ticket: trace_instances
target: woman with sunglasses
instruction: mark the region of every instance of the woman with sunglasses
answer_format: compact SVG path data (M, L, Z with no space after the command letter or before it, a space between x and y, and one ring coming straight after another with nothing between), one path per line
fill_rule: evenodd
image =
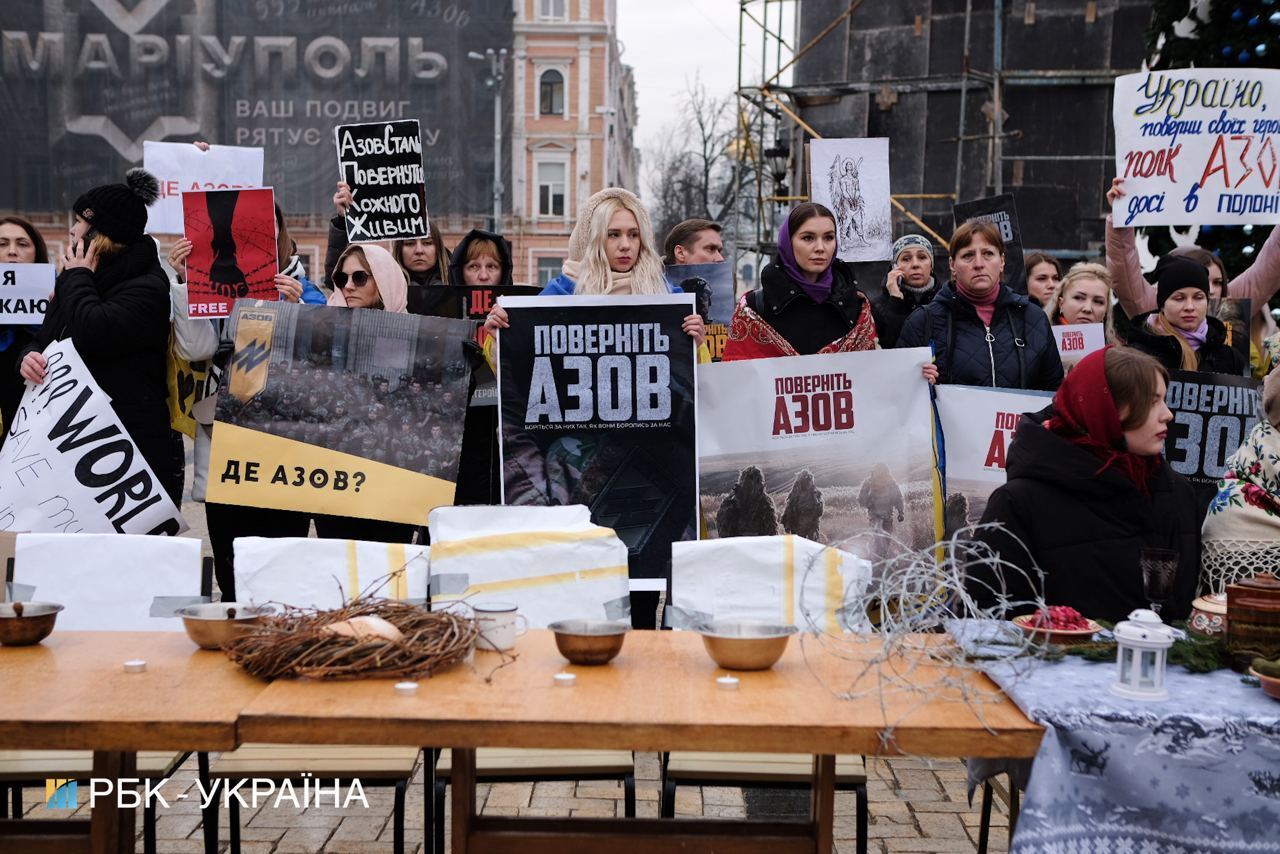
M389 251L377 244L351 244L343 251L336 264L332 279L335 288L327 303L331 306L407 313L408 276ZM314 519L317 535L322 538L394 543L412 543L415 529L412 525L334 515L315 515Z

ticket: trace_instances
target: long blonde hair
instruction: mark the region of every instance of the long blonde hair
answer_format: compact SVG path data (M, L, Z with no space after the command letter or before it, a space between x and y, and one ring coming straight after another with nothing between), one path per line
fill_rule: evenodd
M625 209L635 217L640 233L640 246L635 264L628 274L631 278L630 289L631 294L664 294L669 292L661 260L655 248L655 240L647 214L624 196L611 196L601 200L592 213L586 250L582 262L583 268L574 292L579 295L605 294L609 292L615 274L610 268L606 252L606 245L609 223L614 214Z
M1080 262L1073 265L1062 279L1055 300L1052 311L1051 322L1056 325L1061 322L1061 305L1072 285L1086 279L1095 279L1102 282L1108 290L1103 322L1105 339L1108 344L1115 343L1113 320L1113 281L1107 269L1103 264L1088 262Z
M1195 371L1199 369L1199 359L1196 351L1192 349L1179 330L1169 324L1162 311L1157 311L1154 321L1148 326L1154 334L1161 336L1171 336L1178 342L1181 352L1181 361L1180 370Z

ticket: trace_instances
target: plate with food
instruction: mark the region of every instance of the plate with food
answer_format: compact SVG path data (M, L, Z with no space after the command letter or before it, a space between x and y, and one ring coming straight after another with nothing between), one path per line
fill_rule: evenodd
M1068 606L1050 606L1034 613L1014 618L1013 623L1035 640L1063 646L1086 643L1103 627L1095 621L1084 617L1076 610Z

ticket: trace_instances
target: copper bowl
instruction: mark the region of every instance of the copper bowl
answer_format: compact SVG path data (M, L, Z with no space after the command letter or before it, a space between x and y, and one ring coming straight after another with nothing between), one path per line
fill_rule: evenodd
M0 603L0 644L8 646L24 646L38 644L52 632L57 614L65 607L60 604L41 602L17 602L15 603Z
M715 620L695 625L695 629L702 637L704 646L712 659L721 667L728 670L752 671L769 669L779 660L785 651L791 635L797 632L796 626L775 624L745 620Z
M185 629L190 639L203 649L215 650L221 649L223 645L249 632L261 621L261 617L272 612L270 607L231 602L204 604L180 608L174 613L182 618Z
M1264 675L1251 668L1248 673L1258 679L1262 689L1265 694L1273 699L1280 700L1280 678Z
M625 623L601 620L575 619L553 622L547 626L554 634L557 647L560 653L574 665L604 665L617 656L621 649L630 626Z

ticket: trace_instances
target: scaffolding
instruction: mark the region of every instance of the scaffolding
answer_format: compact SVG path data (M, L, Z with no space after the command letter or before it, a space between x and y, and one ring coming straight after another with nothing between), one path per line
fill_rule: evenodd
M959 91L960 105L956 136L942 141L956 145L954 186L934 192L891 195L892 209L947 249L947 240L909 208L906 203L933 200L955 201L960 197L966 144L986 144L984 184L999 194L1005 192L1005 163L1012 161L1113 161L1112 154L1056 155L1005 155L1005 141L1020 139L1021 132L1004 130L1004 91L1010 87L1113 86L1116 77L1139 69L1061 69L1009 70L1004 67L1004 30L1006 7L1004 0L992 0L992 49L989 72L974 67L971 52L973 0L965 2L961 67L948 73L916 77L793 84L786 77L799 59L838 30L852 28L855 13L867 0L852 0L806 43L797 47L801 0L739 0L738 110L743 157L738 159L737 174L750 167L757 174L754 251L769 252L779 206L807 199L807 161L802 146L806 138L823 138L804 118L799 103L864 93L895 102L897 93ZM966 102L975 89L985 90L990 104L989 127L982 133L966 133ZM1082 3L1081 12L1089 23L1097 16L1097 2ZM787 162L785 174L770 167L768 160L780 161L785 147ZM1035 15L1035 3L1027 2L1023 14L1030 24ZM767 195L763 185L770 176L774 178L775 192ZM746 72L759 50L758 72ZM795 192L778 192L776 187L789 185ZM1052 254L1068 255L1073 250L1050 250ZM894 3L898 0L869 0L873 3ZM917 35L924 23L917 15ZM1015 175L1022 167L1015 162Z

